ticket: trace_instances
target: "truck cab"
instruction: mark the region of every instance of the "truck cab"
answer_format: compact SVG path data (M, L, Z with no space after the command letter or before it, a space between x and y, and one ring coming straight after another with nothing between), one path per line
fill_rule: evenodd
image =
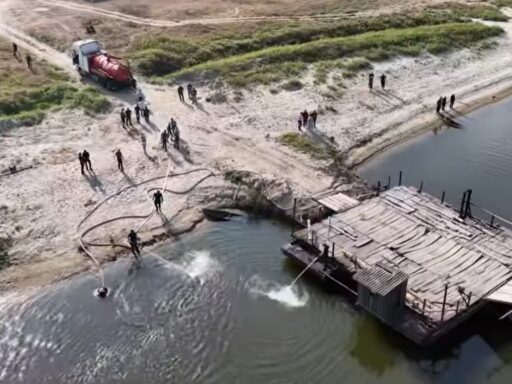
M88 74L90 73L90 64L89 57L100 54L103 50L101 45L98 41L90 39L73 42L72 48L72 53L73 63L81 73Z

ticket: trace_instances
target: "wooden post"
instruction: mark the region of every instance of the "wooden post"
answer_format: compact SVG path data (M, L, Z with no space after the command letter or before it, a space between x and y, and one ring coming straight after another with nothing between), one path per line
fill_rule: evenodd
M399 174L399 178L398 185L401 186L402 184L402 171L400 171Z
M464 212L464 218L469 217L471 218L472 217L471 208L471 201L472 189L468 189L467 194L466 204Z
M291 235L293 236L295 229L295 222L296 212L297 198L294 198L293 209L292 229Z
M468 297L467 305L467 309L469 307L471 302L472 293L471 291Z
M331 255L333 259L334 257L334 252L335 244L333 241L331 249Z
M493 227L495 218L494 213L491 217L491 219L490 226Z
M458 300L456 306L456 314L458 314L459 307L460 301L461 300Z
M391 178L389 175L388 178L387 190L389 190L391 186Z
M441 204L443 204L445 199L445 191L442 192Z
M423 185L423 181L421 181L419 191L417 191L421 194L422 193Z
M445 320L444 319L445 311L446 300L447 298L448 284L445 284L445 288L443 301L441 317L441 321Z
M327 239L328 242L330 237L331 221L331 216L329 216L328 223Z
M424 299L423 304L422 310L422 314L426 313L425 312L426 303L426 299Z
M379 182L378 180L377 189L377 196L380 194L381 184L380 180Z
M460 208L459 212L459 216L460 218L464 218L463 216L466 199L466 194L467 194L466 190L463 194Z

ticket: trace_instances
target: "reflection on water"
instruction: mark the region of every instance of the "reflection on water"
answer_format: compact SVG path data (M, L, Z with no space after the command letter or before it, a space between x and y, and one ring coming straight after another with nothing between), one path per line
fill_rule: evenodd
M404 173L403 184L419 186L423 180L425 190L439 197L446 191L446 200L458 207L463 192L467 189L473 189L473 201L487 209L507 218L512 218L512 206L510 198L512 194L512 112L512 100L507 100L475 112L466 117L459 117L458 122L462 125L462 129L443 128L441 132L430 133L398 146L371 160L358 171L361 177L375 183L380 180L385 185L390 175L394 184L398 183L398 174L401 169Z
M0 383L201 383L279 384L296 383L504 383L510 382L512 353L508 325L501 323L487 327L470 324L461 328L436 348L420 349L360 312L338 295L327 292L305 276L291 289L289 285L300 271L284 260L278 248L289 238L289 228L270 222L245 219L237 222L211 224L204 232L191 235L179 242L145 253L142 269L132 268L131 261L124 260L107 267L105 276L112 293L102 301L90 294L98 284L94 276L84 276L58 286L10 308L2 306L0 317Z

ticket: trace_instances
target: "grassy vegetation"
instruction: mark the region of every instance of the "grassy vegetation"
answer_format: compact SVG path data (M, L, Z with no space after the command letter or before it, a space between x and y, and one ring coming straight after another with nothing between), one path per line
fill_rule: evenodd
M29 72L23 62L15 59L12 55L10 45L0 40L0 120L16 120L26 124L40 122L44 117L46 112L60 108L79 108L90 114L94 114L106 111L109 107L109 101L92 88L82 88L72 85L68 76L61 70L42 61L37 61L33 64L34 72Z
M325 160L331 159L336 156L336 152L334 148L324 146L320 144L316 143L311 139L303 134L293 132L291 133L286 133L281 135L278 139L280 143L293 149L299 152L307 154L316 159Z
M370 61L382 60L398 55L412 55L417 54L425 50L432 53L438 53L469 46L476 42L503 33L500 27L487 26L477 23L450 23L436 26L425 26L413 28L395 29L389 29L377 32L370 32L346 37L322 39L302 44L273 47L227 58L204 63L173 73L170 78L178 78L195 74L205 71L212 71L221 76L231 84L240 86L249 84L258 80L281 80L285 78L283 68L289 65L296 70L305 63L309 63L355 57L364 58Z
M9 238L4 237L0 237L0 270L5 268L9 266L10 265L10 261L9 257L8 252L9 247L12 245L12 240Z
M458 18L470 18L494 21L507 21L508 17L498 8L493 5L481 4L469 4L457 2L451 2L432 6L428 9L432 11L443 11L448 13L448 14ZM508 1L506 0L497 0L500 1Z
M495 0L491 3L498 7L512 7L512 0Z

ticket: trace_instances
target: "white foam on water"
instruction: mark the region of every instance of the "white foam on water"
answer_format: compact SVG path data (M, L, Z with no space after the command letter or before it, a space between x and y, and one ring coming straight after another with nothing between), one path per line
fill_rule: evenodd
M220 266L219 262L211 257L210 252L206 250L200 251L192 251L186 254L183 258L178 264L187 275L194 279L200 278L202 279L210 277L216 273L220 270Z
M282 285L276 282L268 281L258 276L253 276L248 282L248 288L250 292L257 295L264 296L272 300L291 308L302 307L307 304L309 297L306 291L301 292L297 285Z

